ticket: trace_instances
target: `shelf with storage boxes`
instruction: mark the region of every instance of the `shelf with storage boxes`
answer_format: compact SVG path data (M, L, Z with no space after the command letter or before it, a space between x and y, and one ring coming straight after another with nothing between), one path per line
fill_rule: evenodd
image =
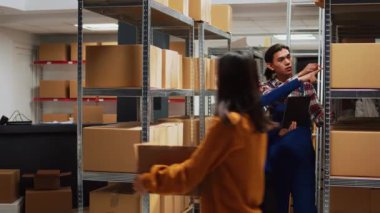
M67 122L74 121L70 119L75 113L73 110L74 103L77 99L77 84L76 80L48 80L40 79L39 86L39 96L34 98L35 103L37 101L40 106L42 116L35 116L45 123ZM41 78L44 76L50 76L49 79L54 78L53 74L58 74L58 79L59 79L60 74L62 79L67 73L67 77L76 72L76 67L66 67L62 73L55 71L61 69L63 65L77 64L77 46L74 44L69 45L62 43L44 43L39 46L39 60L33 63L41 65ZM109 105L99 104L104 105L111 114L102 115L106 119L92 119L91 110L92 106L85 106L85 114L86 122L91 122L102 123L109 122L113 123L116 122L115 116L116 116L111 107L107 107ZM91 103L116 102L116 97L106 97L84 96L84 102ZM83 54L86 54L86 47L89 46L99 45L99 43L85 43L83 47ZM60 66L54 66L54 64L58 64ZM48 74L43 74L42 72L46 73Z

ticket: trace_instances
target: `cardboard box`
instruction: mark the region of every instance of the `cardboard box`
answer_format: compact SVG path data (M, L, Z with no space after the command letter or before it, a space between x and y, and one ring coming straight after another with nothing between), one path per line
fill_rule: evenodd
M34 188L34 189L39 190L57 190L61 188L61 177L68 176L72 175L71 174L70 172L62 173L58 170L39 170L34 174L24 174L23 177L29 178L33 178Z
M87 105L83 105L82 111L83 115L83 119L82 121L83 123L98 124L103 123L103 107L101 106L95 106ZM73 114L74 122L78 121L77 120L77 105L74 105Z
M183 146L194 146L198 144L199 144L199 119L197 118L193 119L186 117L175 117L173 118L168 118L162 119L162 121L171 122L182 122L183 124Z
M138 171L141 173L150 171L151 167L157 164L166 165L170 165L176 163L180 163L189 158L196 148L197 147L183 146L172 146L154 145L147 143L149 144L139 144L135 145L136 147L136 154L138 159L137 164L138 162Z
M380 211L380 190L378 189L370 189L371 193L371 203L370 201L371 206L370 208L372 213L379 213Z
M376 43L375 38L343 38L341 42L342 43Z
M183 69L182 84L183 89L192 89L198 84L199 86L199 79L195 77L199 76L195 73L195 72L199 70L200 69L196 69L197 64L194 58L184 57L183 58ZM194 83L191 82L194 81Z
M161 211L159 212L166 213L175 213L174 210L174 196L172 195L161 195L160 201L161 201L160 205L161 207Z
M315 5L319 7L324 8L325 3L324 0L314 0Z
M19 197L19 189L20 175L20 171L18 170L2 170L4 169L0 170L0 203L12 203L18 199Z
M77 93L78 95L77 90L78 86L77 84L77 80L70 80L69 83L69 97L72 98L77 98ZM96 96L85 96L82 98L96 98ZM82 87L85 87L86 86L86 82L84 81L82 81Z
M142 87L142 52L143 54L142 45L121 45L117 46L92 46L87 48L86 75L86 86L92 88L103 88L138 87ZM162 88L162 49L152 46L151 45L150 52L151 55L150 60L150 86L154 88Z
M170 42L169 45L169 49L177 52L181 55L183 56L187 56L186 43L182 41L177 41L173 42Z
M331 131L331 143L330 147L331 151L331 176L343 176L366 177L380 177L380 140L379 142L380 132L362 131Z
M108 212L117 213L132 213L136 212L136 213L140 212L140 196L136 195L133 190L130 184L114 184L96 190L91 192L90 193L90 213L104 213Z
M189 16L193 18L196 21L203 21L209 23L211 22L211 4L212 4L211 0L190 0L189 3Z
M214 4L213 6L212 4L211 17L211 24L217 28L220 29L225 32L232 32L232 8L230 5Z
M76 43L71 43L70 48L70 60L73 61L77 61L78 57L78 44ZM82 46L82 60L86 60L86 47L91 46L98 46L99 44L100 43L93 42L91 43L83 43Z
M166 49L162 50L162 85L163 88L172 89L178 89L182 88L182 56L177 53L177 52L170 50L164 50Z
M378 56L380 53L380 44L363 44L332 44L331 51L331 88L356 88L367 89L365 88L375 89L380 88L380 81L377 79L380 79L380 61Z
M56 190L26 190L25 197L26 201L25 206L26 213L70 213L72 210L72 192L71 188L67 187Z
M68 56L68 45L61 43L46 43L44 44L40 44L38 51L39 51L39 60L42 61L67 61L69 57Z
M209 89L212 90L217 90L217 81L218 65L218 59L214 59L214 58L210 60L210 68L209 85L210 85Z
M118 42L114 41L112 42L101 42L101 46L117 46L118 44Z
M68 98L69 96L69 83L68 81L56 80L41 80L40 82L39 93L39 97L42 98Z
M116 123L117 121L117 114L103 114L103 123Z
M189 1L192 1L190 0L169 0L169 7L187 16L189 16Z
M64 122L69 121L69 119L70 115L68 114L43 114L42 121L45 122Z
M171 87L177 89L181 89L183 88L183 84L182 80L183 76L183 70L182 55L176 54L175 59L175 69L172 70L171 75Z
M0 212L3 213L22 213L24 202L23 198L21 196L20 198L12 203L0 203Z
M370 189L360 188L352 188L346 187L348 188L338 187L331 187L331 205L330 213L362 213L366 212L370 213L371 198L371 194Z

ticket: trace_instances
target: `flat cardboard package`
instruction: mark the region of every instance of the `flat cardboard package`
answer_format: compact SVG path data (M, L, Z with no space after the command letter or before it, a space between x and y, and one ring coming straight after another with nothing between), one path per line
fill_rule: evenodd
M103 114L103 123L116 123L117 121L117 114Z
M78 44L76 43L71 43L70 48L70 60L73 61L77 61L78 59ZM93 42L91 43L83 43L82 46L82 61L85 61L86 59L86 50L88 46L98 46L99 44L100 43Z
M71 188L67 187L56 190L26 190L25 197L25 212L28 213L72 213L72 192Z
M93 46L87 47L86 76L86 86L92 88L120 88L125 87L138 88L142 87L142 56L143 50L142 45L119 45L117 46ZM150 87L155 88L162 88L162 49L151 45L150 52Z
M331 151L331 176L342 176L365 177L380 177L380 140L379 142L380 132L376 131L331 131L331 143L330 147Z
M82 114L83 112L83 123L98 124L103 123L103 107L101 106L83 105ZM77 120L77 107L78 106L74 105L73 114L74 122L78 121Z
M225 32L231 32L232 30L232 8L230 5L214 4L215 5L212 5L211 13L212 11L211 20L211 24L217 28L220 29Z
M40 82L39 93L39 97L42 98L68 98L69 96L69 82L64 80L41 80Z
M38 51L39 60L42 61L67 61L69 57L68 56L68 46L67 44L59 43L43 43L45 44L40 44Z
M0 203L12 203L18 199L19 197L19 190L20 176L20 172L19 170L15 170L1 169L0 172Z
M192 1L190 0L169 0L169 7L187 16L189 16L189 1Z
M23 197L21 197L12 203L0 203L0 212L3 213L22 213L23 211L24 202Z
M380 44L360 43L342 43L338 44L332 44L331 51L331 88L340 88L345 89L349 88L368 89L376 89L380 88L380 62L379 58L380 50Z
M211 4L212 4L211 0L189 0L189 16L193 18L196 21L203 21L209 23L211 22Z
M140 196L135 194L130 184L122 184L118 183L120 184L115 184L104 187L91 192L90 193L90 213L104 213L108 212L117 213L140 213Z
M196 148L197 147L183 146L173 146L153 145L148 143L146 144L140 144L136 145L136 153L138 160L138 171L141 173L150 171L152 166L157 164L164 165L170 165L176 163L180 163L189 158Z
M182 41L173 41L169 43L169 49L175 51L179 53L180 55L185 56L187 55L186 47L186 43Z
M68 114L43 114L42 119L43 122L64 122L69 121L69 119L70 115Z

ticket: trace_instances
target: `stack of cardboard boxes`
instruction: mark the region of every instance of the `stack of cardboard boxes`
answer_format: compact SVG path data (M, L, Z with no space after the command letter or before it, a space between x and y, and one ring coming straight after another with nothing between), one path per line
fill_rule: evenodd
M50 213L54 212L61 213L68 213L72 211L72 192L70 187L61 187L61 177L71 175L68 173L62 173L58 170L40 170L34 175L22 175L27 178L32 177L34 184L34 189L27 189L25 193L25 213Z
M20 170L0 170L0 212L3 213L21 213L23 208L23 198L19 196Z
M339 128L334 126L331 132L331 176L362 178L380 178L380 161L378 157L380 154L380 143L378 139L380 135L379 123L375 129L372 122L363 122L357 120L350 124L340 125ZM380 77L380 63L378 59L380 52L380 44L372 43L340 43L336 44L332 44L331 53L331 87L334 89L380 89L380 83L378 80ZM380 212L380 209L375 200L379 198L379 190L370 189L332 188L332 202L331 207L333 213L344 212Z

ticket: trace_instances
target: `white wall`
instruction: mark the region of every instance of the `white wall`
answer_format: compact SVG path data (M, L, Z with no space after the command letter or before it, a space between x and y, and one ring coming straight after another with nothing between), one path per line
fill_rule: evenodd
M32 107L33 105L32 98L34 90L33 87L34 83L32 65L31 66L32 58L33 44L35 43L35 39L32 35L27 33L0 28L0 81L0 115L6 115L8 118L16 109L31 119L33 119Z

